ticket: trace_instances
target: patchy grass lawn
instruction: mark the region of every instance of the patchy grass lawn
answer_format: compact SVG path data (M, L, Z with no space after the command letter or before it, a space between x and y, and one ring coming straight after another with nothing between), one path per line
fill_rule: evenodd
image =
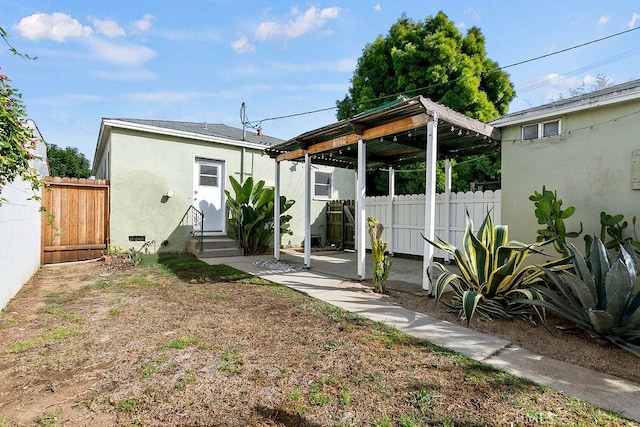
M27 425L170 425L267 426L367 426L586 425L632 425L616 415L513 376L308 297L222 265L208 266L188 256L164 256L146 259L141 267L117 268L94 262L44 267L0 315L0 426Z

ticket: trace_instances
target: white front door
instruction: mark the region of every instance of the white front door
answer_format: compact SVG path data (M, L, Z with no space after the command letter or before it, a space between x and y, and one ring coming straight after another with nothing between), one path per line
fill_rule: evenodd
M225 166L224 161L201 158L197 157L195 160L194 175L193 206L204 214L204 219L203 231L207 233L216 234L223 234L225 230L224 175L224 170Z

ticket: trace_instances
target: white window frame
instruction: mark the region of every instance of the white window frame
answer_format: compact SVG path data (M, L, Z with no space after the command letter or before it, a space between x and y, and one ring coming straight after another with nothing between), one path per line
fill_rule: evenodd
M537 123L532 123L521 126L521 141L530 141L539 139L550 138L556 137L560 135L562 131L561 128L561 119L557 118L559 119L555 119L543 122ZM557 122L558 126L558 130L557 134L546 136L544 136L545 125ZM525 138L525 128L529 128L534 126L538 127L537 128L537 136L534 138Z
M314 188L313 192L315 200L331 200L333 192L333 176L332 172L322 171L314 171ZM318 176L320 174L328 175L329 181L328 185L324 183L324 180L319 181ZM327 188L327 194L318 194L318 186L321 186L321 188Z

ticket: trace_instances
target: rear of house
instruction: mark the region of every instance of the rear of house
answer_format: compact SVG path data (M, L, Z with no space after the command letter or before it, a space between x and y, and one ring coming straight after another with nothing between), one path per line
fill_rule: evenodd
M226 189L233 193L230 183L230 175L241 182L251 176L255 180L264 180L267 185L274 185L275 163L263 150L281 140L219 124L127 119L103 119L94 158L93 172L97 179L110 179L111 185L110 242L123 248L133 247L138 249L146 242L148 250L183 251L194 225L189 212L192 205L205 215L204 230L208 235L225 235L227 231ZM352 198L354 191L354 177L352 172L323 166L313 172L316 192L312 206L312 234L326 235L326 200L338 198ZM281 194L298 202L286 213L293 215L291 226L294 235L284 235L280 245L298 247L304 239L304 177L302 165L287 162L282 169Z
M563 208L574 206L577 212L566 222L570 231L579 230L579 222L583 223L584 233L595 234L600 232L600 211L610 214L623 214L629 222L634 215L640 215L640 79L575 97L507 115L491 123L502 130L502 222L509 225L510 237L527 242L535 241L537 229L544 227L537 224L533 203L527 198L545 185L547 190L557 191L558 197L563 200ZM584 247L581 236L574 243L581 251Z

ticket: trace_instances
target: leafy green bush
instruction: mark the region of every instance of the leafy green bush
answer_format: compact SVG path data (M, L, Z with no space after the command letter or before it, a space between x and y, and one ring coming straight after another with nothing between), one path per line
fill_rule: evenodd
M261 180L254 184L253 178L249 177L242 185L234 177L230 176L230 181L234 191L233 197L227 189L225 193L230 211L229 226L230 233L240 244L247 254L264 252L272 241L274 230L274 206L275 192L273 187L265 187L265 181ZM281 215L279 225L281 234L291 234L288 223L292 217L291 215ZM287 200L285 196L280 196L280 214L285 212L296 202L292 200Z
M436 304L441 300L448 285L454 293L449 303L442 302L449 307L458 310L460 318L465 318L468 324L476 312L482 317L490 321L493 317L510 318L517 314L532 321L535 310L516 301L522 298L538 298L537 292L529 287L544 272L524 263L531 253L540 253L536 248L551 243L547 241L530 245L508 240L508 227L503 225L495 226L489 212L486 216L476 235L473 234L473 222L467 211L466 227L463 239L463 247L459 249L439 238L439 242L434 242L424 237L429 243L453 256L460 274L452 271L437 261L431 265L442 272L435 282L434 289ZM561 258L542 264L548 268L564 268L569 258Z
M589 259L583 257L572 244L567 248L573 258L574 271L555 271L544 269L545 277L552 283L552 288L539 284L534 286L544 299L522 301L523 303L548 309L577 325L601 344L612 343L640 357L640 291L636 290L637 268L637 258L629 242L620 248L614 261L602 241L596 237L592 243Z

